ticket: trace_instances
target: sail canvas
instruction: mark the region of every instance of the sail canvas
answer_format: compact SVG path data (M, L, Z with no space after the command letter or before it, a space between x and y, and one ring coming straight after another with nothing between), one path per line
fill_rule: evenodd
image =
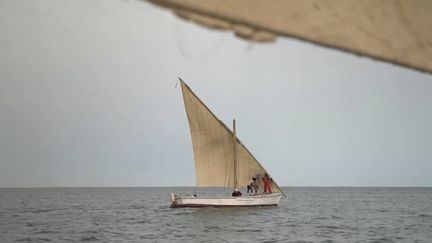
M188 119L192 140L195 163L197 186L202 187L232 187L234 184L234 140L232 131L212 113L210 109L201 101L185 83L181 80L181 85L185 107ZM236 167L236 176L238 187L246 187L253 177L260 176L260 179L267 172L249 151L241 142L237 137L236 140L236 154L237 158ZM273 179L272 188L274 192L283 192Z

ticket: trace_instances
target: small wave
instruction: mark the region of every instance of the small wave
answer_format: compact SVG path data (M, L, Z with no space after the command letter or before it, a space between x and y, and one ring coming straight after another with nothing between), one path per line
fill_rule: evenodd
M82 233L87 234L95 234L99 233L99 231L93 230L85 230L87 231L83 231Z
M26 224L27 227L32 227L36 225L28 222Z
M28 237L23 238L16 240L19 242L32 242L33 241L32 238Z
M206 232L220 232L222 230L221 227L214 225L216 226L205 226L205 228L201 231Z
M418 216L418 217L423 218L432 218L432 215L424 213L423 213L419 215Z
M42 241L49 242L51 241L51 239L45 238L37 238L38 241Z
M261 230L253 229L237 229L239 230L235 230L235 232L244 233L249 233L247 232L255 233L253 232L258 232Z
M133 221L137 219L134 217L128 217L130 218L125 218L121 220L132 220Z
M338 226L328 225L323 225L321 226L316 226L316 228L333 229L342 229L342 228Z
M30 211L33 213L44 213L53 211L55 210L49 209L37 209L39 210Z
M82 236L80 239L81 242L97 241L102 240L94 236Z
M134 205L130 206L130 209L146 209L147 207L143 205Z
M374 239L370 242L379 243L391 243L396 242L391 239L387 238L381 238L379 239Z
M157 236L152 234L151 234L149 235L145 235L139 236L139 238L144 240L145 238L145 240L154 239L152 240L157 239Z
M319 216L315 218L318 220L324 220L329 219L327 217Z
M41 230L43 231L38 231L34 233L38 234L48 234L57 233L57 231Z
M375 211L379 212L389 212L389 210L385 209L379 209Z
M32 239L31 237L24 237L26 238L17 239L18 242L31 242L35 241L39 242L41 241L45 242L49 242L53 240L46 238L36 238Z
M226 208L210 207L204 207L202 208L198 208L195 212L203 213L212 212L221 212L225 210L229 210L232 208Z

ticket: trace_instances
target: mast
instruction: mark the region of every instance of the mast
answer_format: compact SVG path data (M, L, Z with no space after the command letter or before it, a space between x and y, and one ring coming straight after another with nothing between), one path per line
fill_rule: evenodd
M234 174L234 188L237 188L238 184L237 179L237 148L236 143L237 145L236 138L236 126L235 119L233 119L233 156Z

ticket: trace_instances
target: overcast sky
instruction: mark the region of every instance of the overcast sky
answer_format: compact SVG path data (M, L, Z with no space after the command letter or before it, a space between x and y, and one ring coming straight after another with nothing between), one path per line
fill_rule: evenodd
M432 75L282 37L272 44L254 44L235 37L230 32L209 30L177 18L169 11L141 1L107 0L84 1L46 0L1 0L0 5L0 187L43 186L194 186L195 180L192 146L180 88L175 88L177 77L181 76L219 118L230 126L233 118L237 119L238 136L281 186L432 186Z

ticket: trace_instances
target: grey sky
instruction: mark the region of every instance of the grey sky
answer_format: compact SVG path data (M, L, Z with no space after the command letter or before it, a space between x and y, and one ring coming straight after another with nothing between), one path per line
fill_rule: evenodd
M139 1L102 0L90 1L29 0L25 1L2 0L0 6L0 187L19 186L190 186L195 184L192 147L180 89L174 89L177 76L182 77L220 119L229 125L233 117L237 119L239 137L280 184L294 186L432 186L432 76L415 71L290 39L279 38L275 44L252 44L235 37L229 32L211 31L179 19L167 10Z

